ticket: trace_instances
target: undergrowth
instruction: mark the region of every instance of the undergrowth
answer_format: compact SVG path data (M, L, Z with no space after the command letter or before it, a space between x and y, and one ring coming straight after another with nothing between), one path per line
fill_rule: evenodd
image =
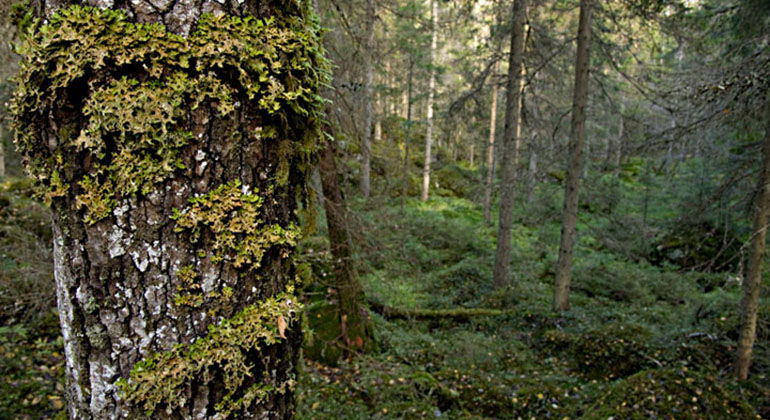
M559 232L558 218L550 217L554 202L552 185L541 186L535 200L517 209L510 285L494 291L490 284L496 229L484 224L479 206L466 198L440 197L425 203L377 197L368 202L353 200L353 234L358 245L357 265L368 298L383 306L406 309L497 308L499 315L464 318L396 319L372 312L379 351L331 362L307 350L304 370L298 379L297 416L301 419L419 419L642 418L717 419L770 418L770 353L768 349L770 305L762 303L751 381L737 384L730 376L738 328L737 310L741 290L733 272L687 270L671 263L652 261L646 251L664 234L646 226L651 236L628 233L642 224L620 223L608 203L588 203L580 222L570 311L557 316L550 311L554 261ZM46 305L52 308L52 295L28 302L10 293L13 279L23 277L17 265L3 263L1 271L6 302L20 303L3 306L0 345L3 354L0 417L39 418L54 416L62 403L62 345L54 327L41 328L37 317L22 317ZM308 299L307 348L335 333L324 330L322 302L334 280L323 230L301 243L302 258L311 268L316 282ZM13 216L3 226L4 232L18 225L31 237L23 245L32 249L46 243L46 214L20 185L10 183L0 195L1 210ZM620 185L615 209L622 208L629 186ZM50 276L32 277L28 280L52 285ZM34 263L35 270L50 273L50 267ZM633 236L638 243L617 245ZM667 216L660 208L653 217Z

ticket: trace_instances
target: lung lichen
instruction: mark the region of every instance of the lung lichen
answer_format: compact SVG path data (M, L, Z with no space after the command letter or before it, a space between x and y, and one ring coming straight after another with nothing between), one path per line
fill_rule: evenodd
M37 22L27 41L13 106L17 145L31 173L48 189L47 197L62 206L69 206L85 224L94 224L114 215L118 218L124 202L138 201L133 210L177 204L214 183L222 184L206 193L195 196L173 212L172 222L180 241L179 260L171 262L175 310L191 312L190 322L211 322L205 335L190 343L180 343L168 351L151 354L134 365L129 376L117 381L123 403L143 411L189 409L192 386L222 385L224 390L210 402L222 417L235 417L269 397L290 392L294 383L289 364L275 352L291 351L300 338L295 334L285 343L287 328L295 327L300 306L287 279L297 274L290 256L299 235L292 204L280 207L276 200L308 199L304 184L323 139L319 130L324 105L319 93L328 76L316 26L305 18L278 14L274 19L203 15L187 38L170 32L160 24L135 24L121 11L72 6L60 9L47 23ZM258 151L264 154L243 164L206 157L206 153L219 153L220 147L232 145L234 154ZM205 162L219 167L204 176L196 171ZM92 330L93 342L101 344L102 331ZM161 229L164 221L155 219L149 229ZM262 259L272 261L269 280ZM234 294L254 293L235 302ZM126 253L121 249L109 257L116 258Z
M287 160L295 170L306 172L319 144L319 124L323 103L318 93L327 76L326 68L315 27L297 18L264 19L203 15L196 28L187 38L169 32L160 24L133 24L122 11L74 6L62 9L28 38L13 107L17 132L16 142L31 171L50 191L48 198L56 199L69 193L61 186L70 185L78 206L86 209L85 221L92 223L106 217L120 199L139 194L147 194L177 171L185 168L180 152L196 143L189 113L202 106L211 106L219 117L227 116L248 101L262 121L268 121L263 130L252 130L250 141L277 141L281 151L277 184L286 183ZM269 121L283 121L291 130L276 130ZM51 124L54 132L28 129Z
M276 224L265 224L262 220L260 210L263 199L255 191L251 192L237 180L218 187L204 195L190 199L190 206L180 211L176 209L172 218L176 221L176 232L189 232L191 241L196 243L205 229L213 234L213 240L210 245L211 259L213 263L227 262L236 268L247 268L252 271L258 269L265 251L275 246L293 247L299 235L299 229L293 224L286 228ZM282 256L289 256L285 251Z
M159 406L169 411L184 405L189 382L202 380L207 383L215 375L223 375L226 393L217 406L217 410L222 410L228 414L251 404L258 403L272 392L286 392L286 387L294 386L291 380L277 382L271 372L264 372L256 377L253 363L249 360L248 353L278 343L285 334L284 328L296 319L300 306L290 286L285 292L246 308L232 318L224 320L218 325L209 326L208 334L189 345L179 344L170 351L151 355L135 365L128 380L120 379L117 384L125 400L142 407L149 417ZM258 378L256 383L242 389L253 378Z

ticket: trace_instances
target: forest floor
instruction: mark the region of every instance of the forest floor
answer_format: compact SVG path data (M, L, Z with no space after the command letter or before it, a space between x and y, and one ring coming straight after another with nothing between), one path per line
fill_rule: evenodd
M593 419L624 418L770 418L770 305L764 299L751 381L736 384L730 370L737 332L740 285L727 270L711 270L720 255L708 257L703 270L683 270L669 260L691 256L690 251L667 248L674 239L653 221L667 219L673 210L647 196L642 204L639 184L614 182L615 198L610 200L601 184L593 188L605 192L594 196L590 187L583 204L575 262L570 311L558 316L551 311L552 278L559 235L559 186L544 183L532 200L518 210L513 237L512 277L510 287L495 291L490 284L496 230L484 223L480 207L472 201L447 194L425 203L392 199L352 200L352 225L358 252L357 263L367 296L379 308L433 310L430 317L395 317L392 312L372 313L378 351L348 360L337 360L335 349L324 344L337 333L325 322L335 301L327 280L331 264L322 231L304 241L301 255L312 266L318 280L307 288L307 320L311 330L306 339L305 364L298 390L298 418L307 419L445 418L449 419L516 418ZM5 182L0 190L0 309L0 419L35 419L62 416L62 344L53 307L46 209L30 197L26 182ZM479 311L468 316L454 316L465 308L500 309L500 313Z

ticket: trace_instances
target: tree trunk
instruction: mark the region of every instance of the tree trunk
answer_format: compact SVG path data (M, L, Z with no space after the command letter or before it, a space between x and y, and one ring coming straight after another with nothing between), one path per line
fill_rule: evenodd
M374 98L373 91L374 67L374 26L376 13L374 0L367 0L366 7L366 26L365 30L366 34L365 46L368 57L364 58L365 74L364 94L365 98L364 115L364 123L361 149L362 155L361 184L360 187L363 197L369 197L371 185L370 177L371 171L371 146L373 119L374 118L373 105Z
M410 55L409 60L409 67L407 81L407 96L405 113L406 121L406 126L404 138L404 153L402 181L402 188L400 200L400 206L403 211L403 209L408 191L409 177L409 144L412 128L412 99L414 64L413 58Z
M73 7L56 0L44 5L47 23L32 34L13 105L18 146L30 171L47 190L53 212L55 274L59 312L65 346L68 408L71 419L171 419L290 418L301 337L297 315L300 308L293 288L299 272L292 259L298 234L297 201L308 198L305 183L317 153L322 102L316 98L326 72L316 28L301 22L312 22L306 3L277 1L257 3L167 3L167 7L141 0L120 3L121 11ZM107 6L107 2L92 1L93 6ZM165 23L150 26L135 23Z
M0 178L5 177L5 171L6 173L5 164L5 150L4 145L5 141L4 126L1 122L0 125Z
M483 207L484 211L484 219L487 224L491 224L491 206L494 181L494 173L495 167L494 163L495 153L495 141L497 121L497 108L498 86L496 78L499 66L499 61L496 61L493 67L492 88L492 99L490 113L490 117L489 136L487 148L486 163L487 172L485 182Z
M624 130L624 118L623 116L625 105L623 98L621 96L618 127L618 131L613 143L612 155L609 157L610 161L609 165L612 170L613 175L618 176L620 172L620 168L622 159L623 142Z
M749 251L748 272L744 284L744 293L741 304L741 324L735 369L736 376L741 380L747 380L752 359L752 351L756 336L756 328L762 280L762 270L763 257L765 252L768 220L770 213L770 94L768 94L765 106L765 135L763 161L758 183L758 193L755 208L753 234Z
M382 125L381 121L378 117L375 121L374 128L374 143L379 143L382 139Z
M511 253L511 235L513 215L514 196L521 130L521 110L523 90L523 57L525 41L525 24L527 9L527 0L519 0L514 2L512 20L512 32L509 62L504 133L503 157L501 163L501 191L499 223L493 278L494 287L498 288L507 286Z
M434 124L433 110L436 80L435 67L437 43L438 25L438 0L431 0L431 20L432 24L431 29L430 64L430 70L426 116L427 124L425 142L425 153L423 171L423 178L421 196L421 201L427 201L429 197L432 155L433 132Z
M355 269L346 207L343 195L339 186L334 143L330 142L322 153L319 166L324 197L323 202L326 216L331 255L333 259L334 281L333 286L338 297L339 319L342 333L340 345L347 354L372 349L371 321L364 305L364 294Z
M589 77L589 53L591 26L591 16L592 0L581 0L576 63L575 68L575 79L569 148L570 156L570 161L567 175L562 223L560 248L557 263L553 306L555 311L563 311L569 309L569 296L573 251L576 235L576 229L580 178L582 171L585 130L585 110L587 102Z
M526 191L526 196L527 202L533 202L537 178L537 151L535 144L537 141L537 136L533 134L531 141L529 153L529 159L527 172Z

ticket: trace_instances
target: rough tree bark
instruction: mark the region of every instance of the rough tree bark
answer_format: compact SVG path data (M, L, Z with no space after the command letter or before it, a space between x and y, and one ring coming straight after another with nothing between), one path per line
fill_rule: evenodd
M623 96L619 100L620 103L618 121L618 128L617 135L613 138L610 154L608 157L609 166L614 176L618 176L620 174L620 170L622 159L623 147L624 125L624 118L623 114L625 109L625 104Z
M587 104L589 75L589 49L590 45L592 0L581 0L575 73L575 78L569 147L570 159L566 182L560 246L556 269L553 308L557 311L564 311L569 309L569 297L573 250L576 237L576 229L580 178L582 173L584 142L585 144L585 109Z
M352 242L350 234L347 212L343 195L338 180L338 172L336 162L336 149L333 142L329 142L322 154L319 166L324 197L323 203L326 214L330 250L333 260L334 280L333 284L337 297L341 337L341 346L348 355L357 352L369 350L373 347L371 320L364 304L365 298L353 260Z
M765 252L768 221L770 214L770 94L768 94L765 109L764 121L765 131L763 160L758 182L758 192L755 204L754 224L749 253L748 270L744 285L744 293L741 303L741 324L735 368L735 373L739 380L747 380L752 359L753 345L756 339L756 331L760 294L762 285L763 259Z
M115 2L94 0L82 3L52 0L39 7L47 19L30 37L13 106L18 145L30 171L47 189L53 212L55 273L60 319L65 343L68 411L72 419L154 418L163 419L290 418L301 335L296 319L299 306L293 287L300 273L292 257L298 233L296 212L298 201L307 198L305 183L317 153L322 102L317 94L327 71L308 3L282 0L233 2L147 1Z
M4 139L5 135L4 132L4 128L1 122L0 123L0 177L4 177L5 175L5 158Z
M410 149L409 144L412 131L412 108L413 84L414 62L413 58L410 54L409 59L406 96L405 110L405 120L406 118L404 141L404 156L402 170L402 181L400 201L400 208L403 210L408 191L409 179L409 155Z
M501 163L501 191L498 234L493 276L494 287L499 288L507 285L511 255L511 236L513 217L514 196L521 130L521 118L523 70L523 58L525 39L525 28L527 9L527 0L518 0L514 2L512 20L512 31L509 62L504 132L503 155Z
M534 194L537 181L537 167L538 163L537 148L536 143L537 145L538 138L537 134L533 134L530 141L529 148L529 156L527 168L526 183L526 198L527 202L532 202L534 198Z
M373 104L374 100L373 88L374 84L374 63L375 59L374 54L374 27L376 16L376 6L374 0L367 0L366 5L365 49L368 56L364 58L365 73L364 94L365 98L364 115L364 123L362 139L362 163L360 187L363 197L369 197L371 186L371 147L372 131L374 116Z
M421 196L421 201L427 201L429 197L432 155L434 120L434 110L433 112L436 78L436 73L435 68L438 28L438 0L431 0L431 23L430 70L427 104L426 105L426 120L427 124L425 142L425 150Z
M492 99L490 111L490 117L489 136L486 153L486 170L487 170L485 182L483 207L484 215L484 219L487 224L491 224L491 212L492 194L494 182L494 175L495 143L497 120L497 108L498 86L497 74L499 66L499 61L495 61L493 68L492 85Z

